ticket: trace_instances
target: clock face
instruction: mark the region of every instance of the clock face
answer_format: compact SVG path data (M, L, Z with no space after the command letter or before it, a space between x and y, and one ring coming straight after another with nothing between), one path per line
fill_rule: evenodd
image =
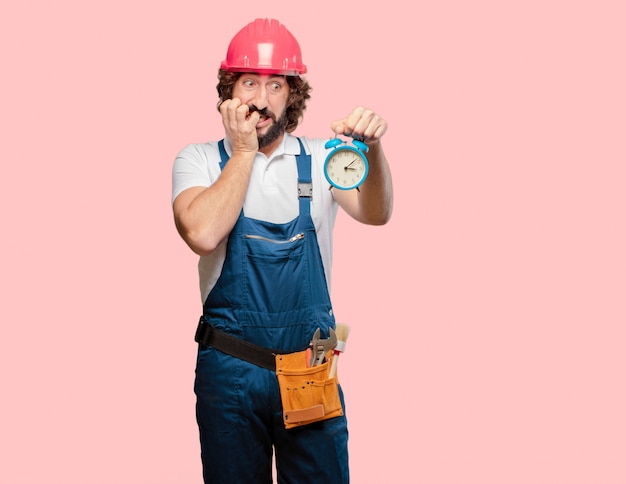
M358 187L364 180L367 175L368 168L366 160L361 153L350 147L345 147L336 150L330 154L326 161L325 168L325 173L328 180L335 187L346 190Z

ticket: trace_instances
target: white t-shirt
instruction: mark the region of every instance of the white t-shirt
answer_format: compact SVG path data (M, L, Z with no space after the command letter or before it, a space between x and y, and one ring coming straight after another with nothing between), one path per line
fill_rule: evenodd
M298 175L295 155L299 154L300 146L295 136L286 133L282 142L269 159L263 153L257 153L254 163L249 186L243 208L245 216L278 224L292 221L299 214L299 202L297 188ZM315 227L328 286L330 288L332 256L332 233L338 208L323 172L323 166L327 151L324 146L327 140L301 137L306 152L311 154L311 172L313 184L313 196L311 202L311 214ZM209 142L202 144L190 144L179 153L174 163L172 178L172 203L180 193L189 188L201 186L207 187L216 181L221 172L218 142ZM212 254L200 257L198 266L199 272L201 297L204 301L220 276L226 252L226 240ZM231 154L231 144L226 139L225 146L227 153Z

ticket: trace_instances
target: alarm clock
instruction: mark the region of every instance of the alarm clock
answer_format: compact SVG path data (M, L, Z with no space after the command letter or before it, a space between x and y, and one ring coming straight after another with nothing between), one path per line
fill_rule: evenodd
M343 190L357 189L365 180L368 174L368 163L365 153L370 149L363 141L356 139L352 140L353 147L340 139L336 137L326 142L325 149L331 149L326 158L324 165L324 175L332 187Z

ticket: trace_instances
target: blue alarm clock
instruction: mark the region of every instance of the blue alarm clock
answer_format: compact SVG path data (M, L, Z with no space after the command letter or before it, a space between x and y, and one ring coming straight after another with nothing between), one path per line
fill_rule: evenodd
M332 149L326 158L324 165L324 173L326 178L332 187L343 190L357 189L365 180L368 174L368 162L365 154L370 148L362 141L355 138L352 142L354 146L350 146L345 142L335 137L325 144L325 149Z

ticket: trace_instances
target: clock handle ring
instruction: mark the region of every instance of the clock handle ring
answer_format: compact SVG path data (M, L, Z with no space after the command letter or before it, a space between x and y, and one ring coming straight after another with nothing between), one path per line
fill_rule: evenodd
M358 149L365 153L369 151L369 147L364 143L362 139L354 139L352 142Z
M328 149L338 146L343 143L343 141L337 138L332 138L334 139L331 139L325 143L325 148Z

